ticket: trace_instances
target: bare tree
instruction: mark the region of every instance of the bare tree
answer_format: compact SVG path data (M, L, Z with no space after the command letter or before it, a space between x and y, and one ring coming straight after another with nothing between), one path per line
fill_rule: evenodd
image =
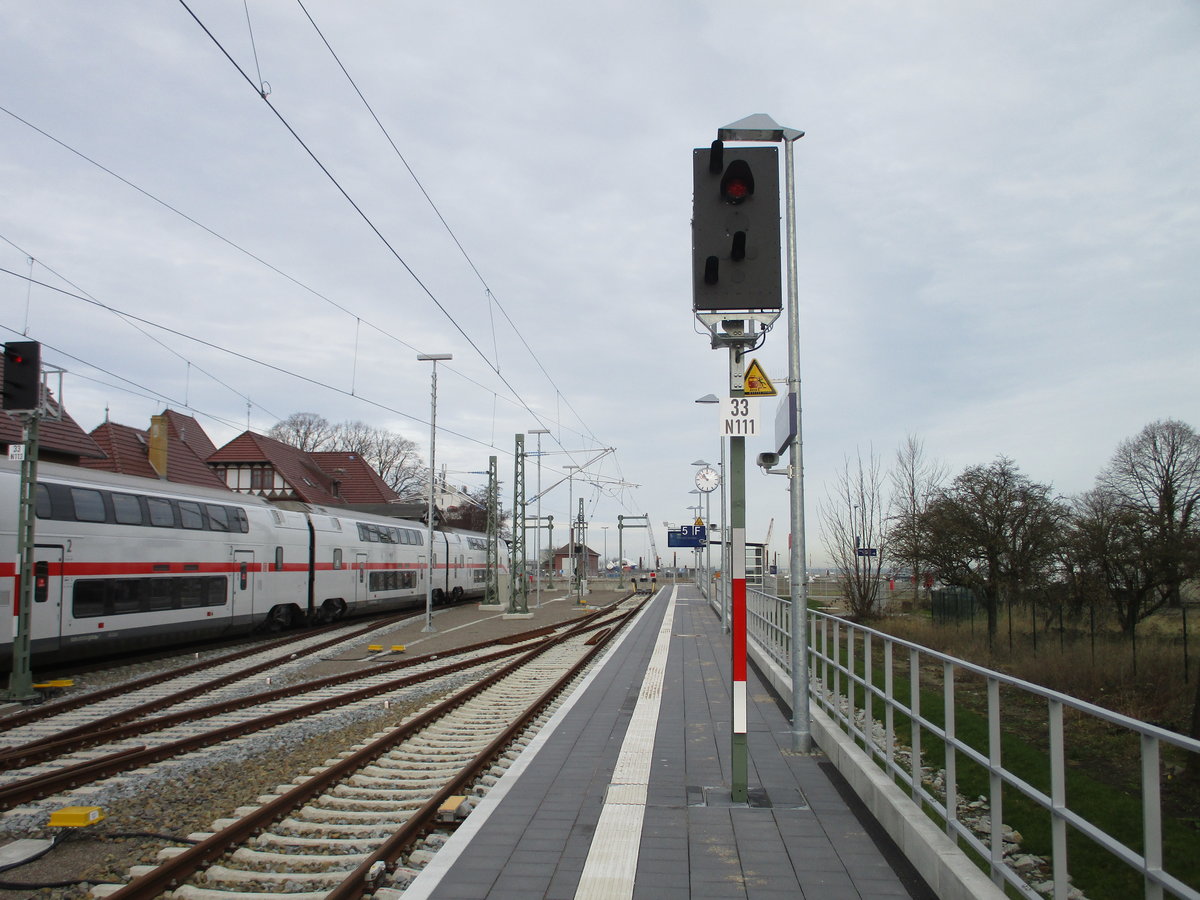
M381 430L360 421L346 421L334 426L332 444L333 449L343 452L356 454L370 462L375 450Z
M1160 420L1146 426L1137 436L1122 443L1099 480L1100 485L1117 497L1122 504L1137 515L1146 534L1156 547L1163 587L1169 606L1179 607L1181 584L1197 571L1195 544L1197 528L1197 506L1200 502L1200 437L1191 426L1176 420Z
M1067 514L1066 505L1052 497L1049 486L1037 483L1020 473L1014 462L1002 456L988 466L969 467L956 477L948 488L939 491L919 520L929 562L945 583L974 589L987 611L989 642L996 636L1000 605L1019 601L1045 585L1059 556L1058 544Z
M426 473L427 468L415 442L396 433L380 431L377 436L371 456L366 457L375 466L376 470L384 480L402 499L409 500L419 497L425 487Z
M294 413L271 428L267 435L306 452L337 451L357 454L375 470L389 487L405 500L418 499L425 485L425 468L416 443L402 435L358 421L346 421L333 426L321 416L311 413Z
M1066 545L1084 587L1110 603L1124 632L1132 636L1138 623L1160 609L1167 601L1163 578L1165 573L1138 513L1122 502L1120 497L1104 487L1098 487L1076 499Z
M326 419L318 414L306 412L296 412L276 424L267 432L268 436L306 452L313 452L331 449L334 433L334 429Z
M333 448L340 451L355 453L372 466L384 481L404 500L417 499L425 485L425 467L415 442L399 434L358 421L347 421L336 426L334 430Z
M924 543L925 533L919 526L921 517L947 477L948 470L944 463L928 459L925 455L923 442L911 434L897 449L894 465L889 474L892 489L891 498L892 515L889 530L889 547L891 559L898 565L911 570L914 587L914 597L919 596L927 568L928 550Z
M826 497L820 504L826 548L837 570L850 614L857 618L869 617L877 612L881 568L888 553L885 527L888 517L883 498L880 462L872 451L865 462L860 452L852 463L848 457L832 488L827 485Z

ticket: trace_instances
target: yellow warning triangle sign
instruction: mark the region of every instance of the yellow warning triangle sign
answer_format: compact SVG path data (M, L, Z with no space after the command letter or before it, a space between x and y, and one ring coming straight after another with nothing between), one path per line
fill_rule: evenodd
M776 396L777 391L757 361L752 359L744 375L744 396Z

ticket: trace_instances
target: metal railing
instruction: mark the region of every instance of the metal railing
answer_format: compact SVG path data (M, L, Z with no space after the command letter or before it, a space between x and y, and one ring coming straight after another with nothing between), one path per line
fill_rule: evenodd
M827 614L809 610L810 701L833 721L930 816L943 825L947 836L972 850L998 886L1008 885L1023 897L1067 900L1070 890L1069 829L1087 838L1141 877L1148 900L1169 896L1200 900L1200 891L1171 874L1164 865L1161 752L1165 745L1200 756L1200 741ZM1072 806L1065 723L1088 718L1138 741L1140 765L1140 849L1115 837ZM1004 854L1005 791L1016 791L1049 816L1051 878L1036 891ZM748 591L748 638L786 672L790 664L790 600L754 590ZM1006 730L1001 711L1002 688L1008 701L1024 710L1044 706L1047 718L1041 735L1022 732L1027 743L1043 749L1049 772L1016 772L1008 766L1001 748ZM982 834L964 824L959 772L972 764L985 771L988 789ZM960 700L968 681L985 686L986 736L971 743L961 737L955 723L962 711ZM922 704L922 693L941 693L941 703ZM1023 712L1020 722L1027 729L1031 718Z

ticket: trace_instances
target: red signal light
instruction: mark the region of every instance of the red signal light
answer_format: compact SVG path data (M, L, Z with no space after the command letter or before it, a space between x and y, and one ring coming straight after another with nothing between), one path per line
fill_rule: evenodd
M722 198L726 203L740 204L754 194L755 187L753 173L746 161L738 159L731 162L724 174L721 181L720 188Z

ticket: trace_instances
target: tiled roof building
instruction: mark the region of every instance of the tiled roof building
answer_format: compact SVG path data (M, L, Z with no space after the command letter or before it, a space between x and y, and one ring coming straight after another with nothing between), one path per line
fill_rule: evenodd
M395 503L399 498L357 454L339 453L308 453L266 436L247 431L213 453L207 461L231 490L261 495L271 500L297 500L313 504L344 505L359 503Z
M44 461L78 465L82 459L102 458L105 452L78 425L63 409L59 420L48 416L42 416L38 425L39 459ZM8 446L24 443L24 425L19 419L0 410L0 446L6 451ZM47 399L52 408L58 409L52 396ZM3 356L0 354L0 378L3 371Z
M161 415L153 417L150 432L108 421L94 429L91 436L104 452L107 458L96 460L81 460L84 467L149 478L160 478L171 482L217 488L226 488L225 482L203 460L216 448L194 418L170 410Z

